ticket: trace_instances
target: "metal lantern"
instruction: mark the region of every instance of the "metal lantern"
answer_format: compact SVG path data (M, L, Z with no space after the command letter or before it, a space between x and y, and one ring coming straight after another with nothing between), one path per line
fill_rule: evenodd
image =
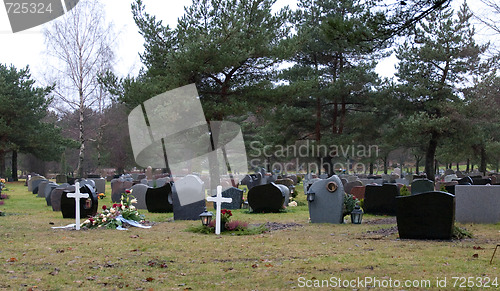
M356 204L355 208L351 213L351 222L354 224L361 224L362 220L363 212L358 204Z
M309 191L307 193L307 201L311 202L315 200L315 192Z
M202 223L204 226L208 226L212 220L213 214L212 212L207 212L207 210L205 206L204 212L199 215Z

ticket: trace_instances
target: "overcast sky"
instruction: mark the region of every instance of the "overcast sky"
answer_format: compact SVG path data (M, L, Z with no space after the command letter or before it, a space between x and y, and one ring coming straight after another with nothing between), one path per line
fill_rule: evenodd
M6 11L1 4L0 9L0 63L7 64L14 64L17 68L21 68L29 64L34 78L38 78L43 70L44 65L43 56L43 52L46 48L42 32L42 25L22 32L12 33ZM133 0L107 0L102 1L106 7L106 16L108 20L114 23L115 31L119 34L116 52L116 61L115 70L119 75L124 76L128 74L135 75L141 66L141 63L138 55L143 49L143 40L137 31L137 27L133 21L130 7ZM178 0L174 1L156 0L143 0L147 11L152 14L163 20L164 23L175 27L178 18L184 14L184 6L188 6L192 3L191 0ZM380 65L377 71L384 76L391 76L394 72L394 58L386 61ZM278 0L276 4L276 9L288 5L292 8L296 7L296 0ZM460 4L463 0L453 0L455 6Z

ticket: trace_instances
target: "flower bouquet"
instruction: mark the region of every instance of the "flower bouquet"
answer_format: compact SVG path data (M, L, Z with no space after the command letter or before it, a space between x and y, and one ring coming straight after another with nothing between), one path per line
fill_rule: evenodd
M81 225L82 228L100 228L123 229L123 223L139 227L148 228L150 227L144 225L145 222L144 215L139 214L133 203L137 203L137 200L131 195L132 191L127 189L126 192L121 196L121 200L119 204L113 204L111 208L109 208L105 205L102 206L102 212L84 221Z

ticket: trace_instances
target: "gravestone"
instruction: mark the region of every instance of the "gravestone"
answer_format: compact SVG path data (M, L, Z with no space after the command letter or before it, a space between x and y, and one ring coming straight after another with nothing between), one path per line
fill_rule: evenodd
M365 213L374 214L396 215L396 197L399 196L399 187L395 184L389 184L387 183L382 185L366 185L365 190L365 194L364 207Z
M457 181L458 183L458 185L473 185L473 181L471 177L467 176L462 178Z
M148 187L146 191L146 204L148 212L157 213L162 213L173 212L172 187L170 183L166 183L163 187L155 188Z
M358 200L364 199L365 195L365 186L356 186L351 189L351 193L350 194L354 195Z
M241 184L244 185L246 185L249 190L256 186L265 184L264 181L265 177L263 177L261 173L254 173L256 174L245 175L245 177L241 180Z
M293 195L295 188L295 184L293 180L288 178L284 178L286 179L278 179L273 183L277 184L284 185L288 187L290 195L293 197L296 197Z
M435 191L420 193L409 196L401 196L396 198L397 204L397 223L399 235L401 239L437 239L450 240L452 236L455 216L455 196L448 193Z
M363 186L363 183L361 181L357 180L354 181L350 182L348 182L344 187L344 189L345 193L352 194L351 192L352 188L359 186Z
M255 186L249 190L248 195L248 202L253 212L261 213L262 212L279 212L283 207L287 197L286 193L287 187L283 185L279 185L273 183L269 184Z
M28 190L29 192L33 192L33 183L38 180L45 180L46 178L42 176L31 176L31 177L28 181Z
M475 185L485 185L492 184L491 178L475 177L471 177L473 182L472 184Z
M80 187L83 187L85 185L89 185L89 187L93 188L95 192L96 189L95 184L96 183L92 180L88 179L83 179L79 181Z
M134 184L134 182L130 180L126 180L121 178L117 179L113 179L111 182L111 192L112 190L111 198L114 203L119 203L121 199L122 194L124 194L126 190L131 188Z
M448 174L450 175L446 175L444 178L444 182L451 182L455 180L458 180L459 179L457 175L455 174Z
M463 223L487 223L494 224L500 222L500 185L455 185L456 207L456 221Z
M99 177L97 178L88 178L93 181L94 181L96 192L97 193L104 193L105 195L106 182L104 178Z
M341 181L339 177L334 175L329 178L317 181L310 187L307 193L308 197L309 214L312 223L331 223L338 224L343 223L344 191L345 192Z
M47 184L51 182L48 180L39 180L42 181L38 184L37 195L38 198L45 198L45 189Z
M150 186L149 185L148 180L145 178L143 179L141 179L140 182L142 184Z
M55 211L60 211L61 209L61 198L64 191L67 190L71 189L71 185L67 184L69 183L65 183L60 185L53 190L50 195L52 210Z
M303 181L304 194L306 195L306 194L308 190L314 183L315 182L321 179L315 178L314 179L306 180Z
M205 192L204 183L198 176L192 175L187 175L187 176L175 182L173 186L172 195L174 218L174 220L198 220L201 213L205 211Z
M233 187L231 187L222 192L222 197L227 198L231 198L232 202L231 203L223 202L221 207L223 208L221 209L241 209L242 202L243 198L243 190ZM214 201L213 206L214 204L214 209L216 209L216 204ZM211 197L215 197L215 194L214 196Z
M44 194L46 201L47 206L51 206L51 194L53 190L59 186L58 184L51 182L47 184L45 188Z
M80 193L87 193L90 197L87 199L79 199L80 207L80 218L86 218L90 216L94 216L97 212L98 204L98 199L97 195L95 191L91 186L87 184L80 187ZM63 218L75 218L75 199L68 197L69 193L75 193L75 186L71 186L62 192L60 205Z
M141 184L136 184L131 187L131 191L132 191L131 195L137 200L137 203L133 204L137 209L147 209L146 200L146 194L149 187L147 185Z
M349 181L345 178L341 178L341 181L344 187L348 182Z
M32 190L33 188L32 193L34 194L38 194L38 190L39 186L42 182L48 182L48 180L46 179L37 179L33 181L32 182Z
M411 194L413 195L415 194L427 192L434 191L434 182L430 180L426 179L415 179L411 184Z
M403 184L404 185L409 186L410 184L409 180L405 178L398 178L400 179L396 179L395 182L395 183L399 184Z
M328 178L328 174L321 174L320 176L319 174L319 179L327 179Z
M455 175L455 171L451 169L446 169L444 172L444 174L445 176L450 175Z

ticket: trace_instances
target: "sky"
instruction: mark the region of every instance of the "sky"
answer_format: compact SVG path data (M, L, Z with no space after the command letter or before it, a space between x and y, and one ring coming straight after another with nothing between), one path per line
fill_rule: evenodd
M0 8L0 64L12 64L18 68L29 65L34 79L42 78L46 62L44 62L44 52L46 48L42 31L43 25L18 33L12 33L6 11L1 5ZM133 0L106 0L101 2L105 5L107 19L114 24L115 32L119 35L115 53L116 57L115 71L119 76L136 75L141 66L139 55L143 50L143 41L133 20L130 7ZM188 6L193 2L189 0L178 0L174 1L156 0L143 0L147 12L156 16L172 27L176 25L177 21L184 13L184 6ZM382 61L377 68L377 72L384 77L391 77L395 71L394 65L396 60L393 56ZM292 8L296 7L297 0L278 0L275 6L276 10L288 4ZM461 3L461 0L453 0L454 6Z

